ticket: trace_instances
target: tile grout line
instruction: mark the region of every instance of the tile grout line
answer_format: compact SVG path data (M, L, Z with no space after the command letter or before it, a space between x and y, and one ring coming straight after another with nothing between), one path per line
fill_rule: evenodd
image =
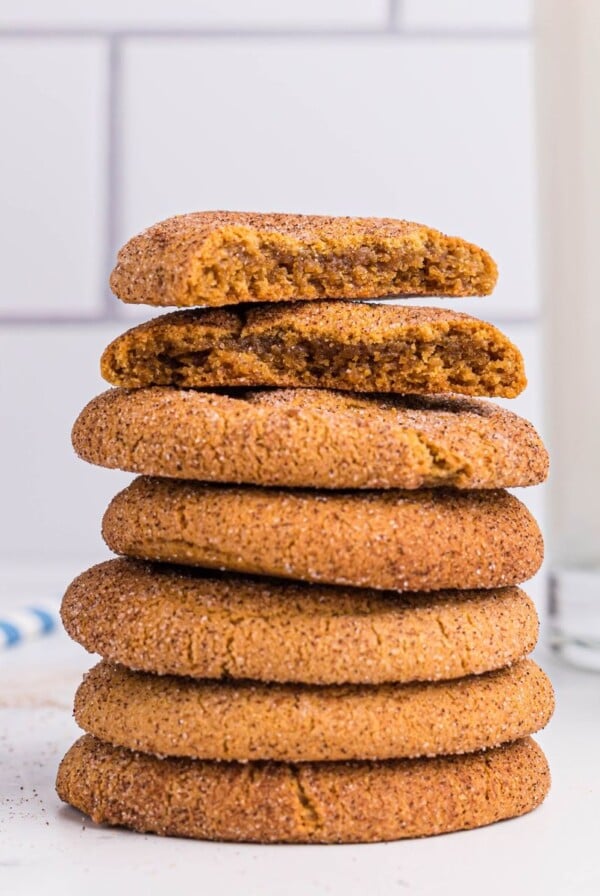
M122 71L122 51L121 40L113 35L108 42L108 80L106 104L105 141L105 181L106 197L104 239L104 263L103 276L107 278L114 263L114 255L119 237L120 213L120 201L119 197L121 166L119 132L121 103ZM118 318L117 301L110 290L108 284L105 280L102 285L102 319L109 321Z
M403 0L388 0L387 29L390 33L399 33L402 29L401 22L403 18Z
M309 40L328 39L333 40L374 39L405 41L434 40L495 40L506 41L531 39L533 29L520 27L484 28L416 28L409 30L392 27L392 14L395 7L395 0L389 0L388 17L383 27L348 29L339 28L309 29L262 29L168 28L128 29L94 28L0 28L0 39L74 39L99 38L111 40L164 39L192 40L207 39L242 40Z
M0 315L0 327L6 327L67 326L74 326L95 325L112 322L113 318L108 318L102 309L98 313L87 315L63 314L38 314L24 315L14 314Z

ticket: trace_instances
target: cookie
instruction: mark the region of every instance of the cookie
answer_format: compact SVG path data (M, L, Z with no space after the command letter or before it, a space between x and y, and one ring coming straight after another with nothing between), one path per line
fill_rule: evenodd
M74 449L84 460L106 467L151 475L206 481L292 487L345 488L414 488L444 485L469 489L536 485L547 476L548 458L542 441L530 423L490 402L456 396L416 397L357 396L323 390L267 390L227 395L161 387L151 387L133 390L112 389L92 400L77 418L72 435Z
M547 723L554 709L553 688L543 671L530 660L523 660L510 668L446 682L369 685L334 685L268 684L245 681L214 682L136 672L103 661L87 673L76 694L74 712L77 723L84 731L115 745L157 755L233 761L272 760L291 762L330 760L372 760L465 753L488 748L535 733Z
M221 763L184 759L162 759L110 746L88 735L75 742L63 759L58 772L57 791L60 798L91 817L94 822L127 827L137 831L200 839L265 843L355 843L385 841L439 834L482 826L531 811L543 801L550 787L550 774L544 754L534 741L526 739L481 753L435 759L393 760L382 762L331 762L290 765L278 763Z
M543 559L543 540L534 518L518 499L501 490L463 492L451 489L326 492L205 485L183 481L140 477L113 499L103 518L103 535L109 549L129 557L318 582L403 591L430 591L446 589L494 588L523 582L537 571Z
M224 678L321 684L401 682L446 679L489 671L512 663L529 653L537 641L538 621L533 602L518 588L403 595L225 575L119 559L96 565L78 577L67 590L60 609L64 627L74 640L106 659L141 671L214 679Z
M515 397L526 387L523 359L517 347L493 325L461 313L439 308L344 302L297 303L282 305L263 305L252 308L184 310L162 315L121 334L105 349L101 361L101 375L112 385L133 388L157 385L206 388L254 386L315 387L364 392L383 392L424 394L454 392L469 395Z
M113 292L125 302L162 306L227 305L246 302L328 298L365 298L387 296L428 295L466 296L490 294L497 280L497 267L486 251L461 239L412 222L391 219L337 217L221 211L206 211L172 217L135 236L121 249L110 282Z

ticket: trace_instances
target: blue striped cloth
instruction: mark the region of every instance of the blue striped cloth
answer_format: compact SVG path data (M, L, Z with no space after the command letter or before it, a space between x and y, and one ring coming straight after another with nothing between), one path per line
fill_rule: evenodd
M28 606L7 611L0 611L0 650L7 649L48 634L56 630L60 624L59 609L59 602L42 601Z

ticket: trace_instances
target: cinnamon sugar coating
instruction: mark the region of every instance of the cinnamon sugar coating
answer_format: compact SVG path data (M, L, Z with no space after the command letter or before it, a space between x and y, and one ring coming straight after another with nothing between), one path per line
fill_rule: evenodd
M110 282L113 292L125 302L162 306L225 305L246 302L328 298L361 298L414 295L485 295L493 291L497 278L497 267L486 251L461 239L412 222L391 219L336 217L220 211L204 211L174 217L156 224L129 240L120 251Z
M404 591L428 591L455 588L490 588L517 584L531 577L541 565L544 550L540 531L528 510L514 497L500 490L462 492L448 489L404 491L323 492L243 487L209 486L183 481L140 477L113 499L103 519L103 537L113 551L131 557L309 581Z
M528 735L544 726L555 708L552 687L542 670L524 657L537 639L537 618L531 601L515 585L538 571L544 551L540 531L524 505L501 489L545 479L548 455L531 424L491 404L463 396L516 397L526 385L523 357L507 337L489 323L451 311L356 302L362 298L490 294L497 279L491 256L476 246L408 221L205 212L165 220L129 241L120 252L110 286L126 302L183 307L122 334L103 352L102 375L117 388L91 401L73 428L76 452L93 463L144 474L113 499L103 518L103 534L109 547L125 556L90 569L69 586L60 613L74 639L104 658L85 677L75 697L75 717L88 734L70 748L57 773L58 795L100 822L177 836L256 842L373 842L466 829L531 811L550 787L546 758Z
M448 485L463 489L529 486L545 479L549 460L541 439L529 422L490 402L456 396L362 396L312 389L254 391L225 394L159 387L132 390L112 389L93 399L80 414L72 431L73 444L78 455L91 463L148 475L207 481L275 486L333 488L412 488Z
M523 357L509 339L491 324L462 313L436 308L345 302L294 303L223 310L201 309L175 312L159 316L120 335L104 351L101 361L102 376L113 385L135 388L156 385L203 388L253 386L329 388L361 392L382 392L426 394L452 392L470 395L516 397L526 386Z
M57 780L58 796L99 823L123 826L138 831L200 839L266 843L364 843L434 835L477 827L530 812L544 800L550 785L549 769L543 751L529 738L487 752L434 759L394 760L383 762L329 762L292 765L277 763L222 763L185 759L162 759L110 746L88 735L74 743L60 764Z
M231 761L272 760L293 762L320 761L373 760L468 753L531 735L546 725L555 707L552 686L543 671L530 660L523 660L510 668L446 682L401 684L316 686L297 684L263 684L249 681L225 682L203 681L131 671L102 661L87 673L76 694L74 712L77 723L86 732L115 745L157 755Z
M280 580L235 576L116 558L91 568L71 583L62 601L61 616L68 634L91 652L132 669L198 678L235 679L323 684L400 682L457 678L506 666L526 656L535 646L539 629L533 602L519 588L406 594L301 584Z

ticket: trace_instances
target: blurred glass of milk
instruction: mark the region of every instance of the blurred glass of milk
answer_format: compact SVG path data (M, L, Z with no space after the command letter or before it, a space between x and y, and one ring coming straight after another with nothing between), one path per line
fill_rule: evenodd
M581 666L600 670L600 0L536 0L536 77L540 228L540 268L542 276L545 371L545 408L551 465L548 493L548 556L551 579L549 612L553 647L566 659Z

